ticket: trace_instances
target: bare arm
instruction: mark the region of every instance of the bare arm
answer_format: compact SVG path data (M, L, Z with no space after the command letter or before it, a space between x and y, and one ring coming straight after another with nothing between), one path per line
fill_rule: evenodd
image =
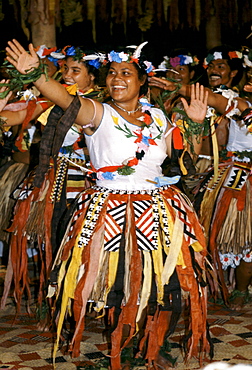
M39 59L31 43L29 46L29 53L24 49L18 41L14 39L13 41L9 41L6 50L8 54L7 59L21 74L25 74L39 66ZM34 84L42 94L44 96L57 105L66 110L74 98L66 90L60 83L50 78L46 81L46 77L43 73L41 76ZM84 126L90 123L94 115L94 105L87 99L80 99L81 103L81 107L75 122L83 126ZM103 112L102 105L96 101L97 111L96 117L93 124L98 127ZM91 129L86 129L86 133L90 134Z
M213 92L209 89L205 87L205 91L208 91L208 105L216 109L219 113L224 114L226 110L227 102L228 104L228 99L221 95L222 94L217 94ZM159 87L165 90L171 91L175 90L175 85L173 82L163 79L155 77L152 77L150 80L149 85ZM193 85L182 85L178 92L183 96L186 97L190 97L191 93L191 86ZM235 98L238 102L238 108L242 113L247 107L248 109L248 104L245 100L240 98Z
M0 112L2 111L8 102L8 101L10 98L12 94L12 91L10 91L5 98L0 99ZM7 89L7 87L5 86L1 86L0 89L0 93L4 93ZM0 81L0 84L4 84L9 82L9 80L6 80L4 79Z
M27 109L21 109L23 110L15 111L11 111L5 110L0 113L0 116L5 122L4 126L15 126L21 124L22 124L26 117L27 113ZM37 104L37 105L32 115L31 120L37 119L44 110L40 104Z

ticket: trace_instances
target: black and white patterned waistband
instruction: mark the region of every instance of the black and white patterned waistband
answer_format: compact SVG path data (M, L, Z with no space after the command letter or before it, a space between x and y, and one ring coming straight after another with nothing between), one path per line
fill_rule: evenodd
M91 187L91 188L102 193L115 194L135 194L140 194L142 195L147 194L152 196L153 195L159 194L160 192L168 189L172 187L168 185L166 185L162 186L155 189L141 190L124 190L114 189L110 189L103 187L95 185Z

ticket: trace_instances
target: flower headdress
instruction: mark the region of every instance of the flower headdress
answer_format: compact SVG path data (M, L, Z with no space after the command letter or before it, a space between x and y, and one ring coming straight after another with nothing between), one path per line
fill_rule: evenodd
M148 43L147 41L143 43L142 42L139 46L133 45L128 46L125 48L129 49L133 49L135 51L126 53L122 51L122 52L111 51L108 55L107 58L108 58L108 62L115 62L119 63L124 62L132 63L135 62L140 68L145 70L145 71L149 76L153 76L154 67L151 62L144 59L141 55L142 48Z
M102 64L104 63L106 55L102 53L98 53L86 54L81 48L72 46L66 46L60 51L53 52L49 55L57 60L61 60L64 59L69 56L70 56L75 60L79 62L86 62L97 69L99 69Z
M182 66L184 65L188 65L195 66L199 64L199 61L197 57L192 55L189 53L186 55L180 54L174 57L170 57L166 56L162 57L165 59L162 62L155 71L166 71L170 69L174 68L178 65Z
M49 56L51 53L56 51L58 49L55 47L51 48L47 48L47 46L46 45L42 45L34 49L39 57L42 59L44 59L44 58Z
M222 55L224 54L220 51L215 51L212 55L210 52L204 60L203 65L204 68L207 68L208 64L213 60L222 59L242 59L243 57L243 56L242 52L236 51L230 51L226 54L228 55Z
M46 45L42 45L34 49L41 60L47 57L57 68L58 66L58 59L52 57L52 54L58 49L55 47L51 48L47 48L47 46Z
M252 68L252 49L249 48L244 46L242 49L243 57L243 66L244 68L249 67L247 68Z

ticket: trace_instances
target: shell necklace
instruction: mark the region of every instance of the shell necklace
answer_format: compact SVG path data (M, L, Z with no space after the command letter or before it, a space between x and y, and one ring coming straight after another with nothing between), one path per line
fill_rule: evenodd
M120 106L112 99L113 104L118 108L125 112L129 115L134 113L140 110L142 106L141 104L138 104L138 106L135 110L129 111Z

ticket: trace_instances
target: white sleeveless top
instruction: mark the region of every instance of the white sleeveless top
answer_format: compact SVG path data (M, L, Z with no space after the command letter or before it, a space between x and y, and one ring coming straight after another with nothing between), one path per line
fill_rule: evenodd
M227 149L229 151L252 151L252 134L248 132L246 125L241 121L238 122L232 119L231 121L230 119L229 136L228 140Z
M113 108L104 102L103 106L104 110L102 119L100 124L92 136L85 135L90 157L92 164L97 171L101 168L109 166L120 166L127 161L136 157L136 152L143 150L145 153L142 159L137 162L139 163L131 168L136 171L129 175L119 175L116 169L113 173L109 171L97 173L97 185L111 189L130 190L128 191L156 189L156 185L145 180L154 181L155 177L161 176L162 172L160 166L166 157L166 144L164 136L167 126L167 122L162 110L155 108L150 108L151 116L153 121L148 127L143 130L138 126L127 121ZM154 146L152 139L154 140Z
M73 151L71 149L69 152L68 148L71 148L74 143L78 140L81 134L80 129L82 128L79 126L73 125L67 132L59 152L59 157L63 156L69 158L76 159L84 161L85 157L84 152L82 148L78 148Z

